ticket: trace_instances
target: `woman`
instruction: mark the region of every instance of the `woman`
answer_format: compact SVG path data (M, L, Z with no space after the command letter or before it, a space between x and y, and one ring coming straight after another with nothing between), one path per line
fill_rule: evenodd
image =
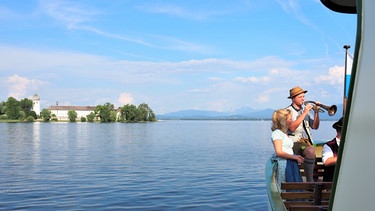
M292 140L287 134L287 130L289 126L292 122L292 116L290 110L286 109L279 109L273 113L272 120L272 128L271 126L272 134L272 139L275 151L275 158L278 162L278 180L279 186L283 182L302 182L302 178L300 173L299 168L297 163L303 163L304 159L302 156L293 154L293 146L294 142Z

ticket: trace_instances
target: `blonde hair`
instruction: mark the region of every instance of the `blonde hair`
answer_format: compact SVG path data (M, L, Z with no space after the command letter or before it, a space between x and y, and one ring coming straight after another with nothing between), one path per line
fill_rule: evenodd
M279 129L284 132L286 133L287 129L288 129L288 125L286 123L287 118L290 113L291 115L291 111L287 109L281 109L274 111L274 112L272 116L272 123L271 130L273 131L277 129Z

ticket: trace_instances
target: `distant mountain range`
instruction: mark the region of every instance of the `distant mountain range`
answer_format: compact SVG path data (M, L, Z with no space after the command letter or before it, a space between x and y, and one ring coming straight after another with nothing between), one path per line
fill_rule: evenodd
M169 120L176 119L184 119L189 120L187 119L210 120L270 120L275 109L269 109L271 108L260 110L254 109L247 107L246 107L230 112L207 111L203 110L184 110L168 113L161 115L156 115L157 119L161 120L165 119L166 120L171 119ZM342 114L342 108L343 110L342 104L337 106L337 111L335 115L329 117L327 110L320 114L320 120L336 120L340 118Z

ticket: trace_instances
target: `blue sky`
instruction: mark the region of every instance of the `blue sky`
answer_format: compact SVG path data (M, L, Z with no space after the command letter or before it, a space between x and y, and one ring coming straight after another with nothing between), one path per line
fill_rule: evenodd
M291 102L287 98L290 88L297 86L307 89L306 100L320 101L327 105L342 103L343 91L345 44L351 45L350 53L354 53L357 16L332 12L316 0L183 0L30 0L21 1L1 0L0 8L0 101L5 101L11 96L19 100L37 93L41 99L41 107L46 108L52 105L96 105L111 102L117 107L129 104L147 103L157 115L187 109L230 111L246 107L257 109L276 109L285 107Z

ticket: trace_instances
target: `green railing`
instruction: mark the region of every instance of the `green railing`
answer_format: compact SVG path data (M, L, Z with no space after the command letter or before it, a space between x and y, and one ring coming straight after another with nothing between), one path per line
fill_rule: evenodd
M280 195L280 188L277 183L276 176L277 162L273 160L271 156L267 161L265 173L266 175L266 184L269 201L270 209L273 211L286 211L286 208Z

